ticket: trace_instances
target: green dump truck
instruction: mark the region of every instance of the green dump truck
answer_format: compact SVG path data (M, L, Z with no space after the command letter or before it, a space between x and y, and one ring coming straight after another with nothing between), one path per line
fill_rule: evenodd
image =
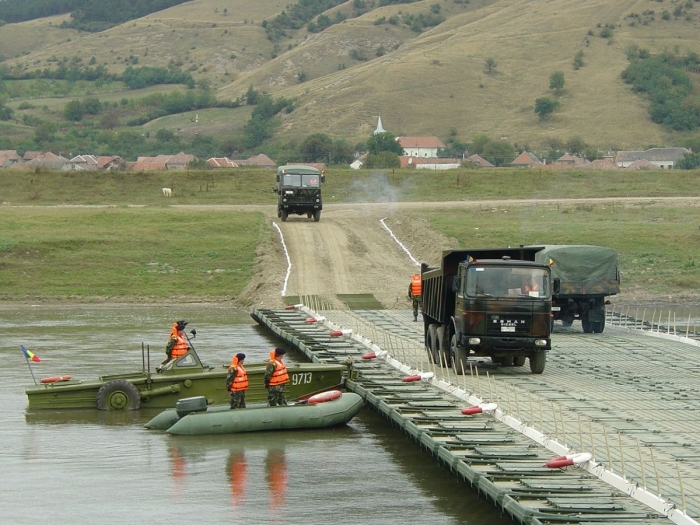
M558 283L558 291L552 296L552 306L553 320L560 320L563 326L571 326L574 321L580 319L584 333L602 333L605 325L605 305L609 304L608 297L620 292L620 276L617 251L609 248L589 245L546 245L539 247L535 257L536 261L550 265L553 280Z
M551 326L552 288L550 265L534 260L541 247L510 248L457 250L443 251L440 268L431 268L424 263L421 268L421 306L424 324L425 347L431 362L453 366L457 374L469 373L468 357L489 356L495 363L507 366L522 366L529 359L531 373L540 374L545 370L546 352L551 348L550 332Z
M311 166L299 165L287 165L279 167L276 173L276 184L273 190L278 195L278 217L285 222L290 214L305 215L316 222L320 221L322 206L321 185L325 180L325 173Z

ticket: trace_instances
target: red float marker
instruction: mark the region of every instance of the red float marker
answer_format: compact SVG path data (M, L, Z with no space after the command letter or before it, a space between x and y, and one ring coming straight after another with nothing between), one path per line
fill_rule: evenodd
M338 337L351 334L353 330L347 329L349 330L342 329L344 330L335 330L330 332L330 336L333 337Z
M576 453L578 454L560 456L550 460L545 463L545 467L550 468L561 468L574 465L579 465L587 462L592 459L592 455L589 453Z
M473 415L485 412L494 411L497 407L497 403L483 403L481 404L472 406L461 409L461 413L464 415Z
M405 382L411 382L420 381L421 379L421 375L419 374L413 374L415 375L410 375L403 378L402 381Z

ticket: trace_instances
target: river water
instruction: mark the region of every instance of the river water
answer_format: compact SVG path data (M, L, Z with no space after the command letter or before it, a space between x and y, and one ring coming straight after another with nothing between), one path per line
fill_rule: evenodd
M141 370L141 343L150 345L152 366L161 359L173 320L186 319L199 332L193 343L205 364L229 364L232 353L245 352L249 362L262 361L278 341L252 321L246 312L220 307L191 306L177 307L119 306L51 307L37 305L0 309L0 350L4 375L0 392L0 500L1 522L21 525L50 522L57 524L99 523L103 524L160 523L313 524L341 523L506 525L512 523L384 419L367 407L346 426L334 429L195 437L173 436L142 428L157 412L40 411L28 412L24 389L33 380L19 345L24 345L42 360L31 367L37 378L70 373L75 379L92 379L103 373ZM304 361L304 355L289 350L287 362Z

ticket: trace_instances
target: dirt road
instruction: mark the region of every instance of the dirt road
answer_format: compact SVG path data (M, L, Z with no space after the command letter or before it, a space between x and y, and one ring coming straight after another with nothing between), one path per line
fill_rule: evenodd
M259 248L259 270L250 285L238 298L246 306L277 308L285 304L282 296L319 295L338 305L336 294L371 294L387 308L410 309L407 293L410 276L420 268L382 225L381 218L416 261L436 265L442 249L454 248L454 242L437 234L428 226L427 222L410 216L410 209L425 208L449 209L454 207L545 204L545 201L488 201L428 203L338 204L325 207L320 222L316 223L303 216L290 216L287 222L281 222L274 214L274 209L255 207L266 212L269 223L278 225L280 234L273 225L273 234ZM586 202L617 202L622 205L661 202L671 199L663 198L618 198L614 199L584 199L551 201L551 206L574 205ZM677 204L695 208L700 207L700 198L671 198ZM644 297L626 296L626 300L643 301ZM287 256L291 265L285 287L285 279L288 269Z

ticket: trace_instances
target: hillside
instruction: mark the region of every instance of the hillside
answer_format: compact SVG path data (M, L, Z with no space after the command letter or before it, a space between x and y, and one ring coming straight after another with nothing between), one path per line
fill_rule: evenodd
M113 71L122 71L129 63L164 66L172 62L199 78L208 78L220 98L236 98L252 87L297 100L296 110L284 117L279 136L298 139L318 131L353 142L365 139L374 129L379 115L386 129L397 135L435 135L445 139L453 129L464 142L479 133L517 143L521 147L536 147L553 138L561 140L577 137L603 150L676 144L685 137L651 122L645 101L622 82L621 73L628 65L626 53L632 44L656 52L700 52L697 36L700 4L678 0L519 0L425 1L379 7L375 0L368 12L354 18L354 0L324 13L333 20L338 11L349 18L312 35L304 27L275 42L268 40L261 22L272 19L289 5L288 0L241 0L233 10L224 0L195 0L100 33L74 36L58 44L48 44L23 57L6 60L6 66L45 67L53 57L93 57ZM533 111L535 98L547 96L560 100L560 109L543 122ZM445 20L436 26L417 33L402 21L436 12ZM555 71L565 72L565 86L558 94L549 88L549 76ZM572 60L581 51L584 65L575 71ZM486 59L495 59L496 67L488 74L484 68ZM0 40L4 41L10 25L0 28ZM383 18L398 23L376 23Z

